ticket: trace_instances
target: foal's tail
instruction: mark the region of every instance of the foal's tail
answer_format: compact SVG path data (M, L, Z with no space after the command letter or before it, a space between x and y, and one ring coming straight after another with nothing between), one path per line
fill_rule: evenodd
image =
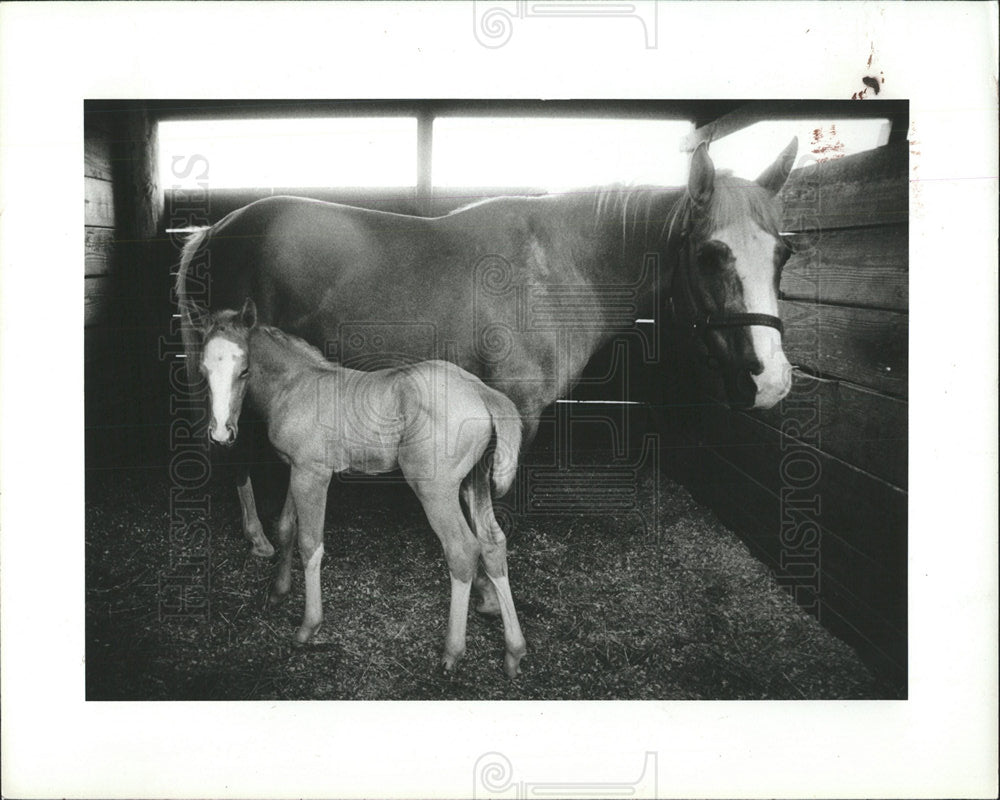
M483 384L481 394L483 401L491 416L496 441L491 470L491 478L497 496L503 496L509 489L513 482L517 470L522 438L522 419L514 403L502 393Z

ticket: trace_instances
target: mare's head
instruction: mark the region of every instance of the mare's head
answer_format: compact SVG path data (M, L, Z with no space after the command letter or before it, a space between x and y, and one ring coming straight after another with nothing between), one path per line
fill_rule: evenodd
M248 299L240 311L217 311L196 323L202 334L202 344L199 368L207 380L211 415L208 431L210 439L217 444L229 446L235 443L238 432L238 423L249 378L249 336L258 319L254 302Z
M680 203L676 226L680 232L679 256L671 293L677 322L698 334L711 359L721 368L730 404L745 408L770 408L784 398L791 388L791 367L782 349L782 329L779 314L778 291L781 269L792 252L780 234L782 211L778 195L791 170L797 150L796 138L755 182L716 172L704 143L694 152L686 196Z

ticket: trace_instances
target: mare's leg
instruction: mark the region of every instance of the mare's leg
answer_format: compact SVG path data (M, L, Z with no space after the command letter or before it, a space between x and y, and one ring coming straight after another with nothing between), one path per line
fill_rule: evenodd
M252 554L265 558L269 558L274 555L274 548L264 535L264 531L256 509L255 496L248 470L245 478L237 487L242 513L242 520L244 536L252 543Z
M305 573L305 610L302 623L296 633L295 638L300 644L308 641L319 627L323 619L320 579L320 567L324 551L323 538L327 491L331 474L297 469L293 465L290 482L290 493L293 499L298 525L299 550Z
M479 553L479 544L465 520L459 501L459 486L444 487L413 482L413 487L424 509L429 522L441 541L450 573L451 587L450 610L442 662L446 671L453 672L465 651L469 599Z
M291 563L292 547L295 534L297 517L293 495L290 486L278 523L277 531L279 542L279 559L277 573L269 597L269 602L276 605L289 593L291 585Z
M482 559L487 576L495 589L503 622L506 652L504 663L505 673L513 679L520 671L519 662L526 652L526 643L520 627L509 583L506 553L506 537L495 518L490 492L488 472L480 461L473 469L467 482L469 489L467 502L473 523L473 529L480 543Z

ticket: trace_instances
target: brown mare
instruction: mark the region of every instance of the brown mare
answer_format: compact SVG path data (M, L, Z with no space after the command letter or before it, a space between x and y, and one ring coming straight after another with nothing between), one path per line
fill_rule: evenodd
M237 308L247 296L255 299L261 320L301 337L343 364L366 359L374 366L435 358L451 361L512 398L524 421L525 441L532 441L543 410L569 391L594 353L618 331L636 331L635 318L650 315L662 321L671 307L674 325L696 334L721 371L731 403L745 408L769 408L781 400L791 388L791 368L783 352L777 290L781 267L791 254L780 234L781 206L778 195L793 165L798 143L794 139L755 182L716 172L704 144L694 151L687 188L616 187L542 197L506 197L483 201L438 218L405 216L292 197L268 197L231 213L213 226L196 231L183 247L177 290L191 380L196 383L197 342L189 309L200 304L210 309ZM255 509L248 472L238 477L245 532L259 555L272 554ZM497 610L496 599L488 594L481 610Z
M329 363L314 347L273 327L258 324L253 300L247 300L241 311L217 311L199 323L203 348L199 367L207 379L211 409L210 435L218 444L229 445L237 439L238 422L245 396L263 417L271 444L291 469L289 489L278 525L281 558L271 594L274 603L290 591L292 543L296 528L305 577L305 614L295 637L300 644L309 640L323 621L320 576L328 485L333 474L348 471L379 475L399 468L420 501L429 522L442 543L451 578L451 603L443 657L445 670L452 671L464 653L470 592L480 558L499 601L506 643L505 672L514 678L526 649L509 586L505 537L493 513L489 481L501 496L513 482L522 433L518 411L507 397L448 361L430 361L365 373ZM492 458L485 458L491 441L496 443ZM464 516L460 500L464 501L469 517Z

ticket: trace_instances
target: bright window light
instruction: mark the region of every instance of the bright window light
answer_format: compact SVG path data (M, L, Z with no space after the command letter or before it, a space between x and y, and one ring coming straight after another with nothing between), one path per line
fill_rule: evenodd
M160 175L164 189L298 187L409 187L417 185L417 124L415 118L368 117L194 121L164 121L159 124ZM203 156L205 160L194 160L195 155Z
M799 146L796 166L802 166L815 161L825 161L869 150L887 144L891 125L889 119L872 119L826 120L780 120L760 122L711 143L710 150L713 161L717 167L731 170L738 176L753 180L774 161L793 136L798 136Z
M490 118L446 117L433 121L432 184L442 187L506 187L536 188L550 191L618 182L676 186L686 182L687 158L679 149L680 141L692 128L687 121L525 118Z

